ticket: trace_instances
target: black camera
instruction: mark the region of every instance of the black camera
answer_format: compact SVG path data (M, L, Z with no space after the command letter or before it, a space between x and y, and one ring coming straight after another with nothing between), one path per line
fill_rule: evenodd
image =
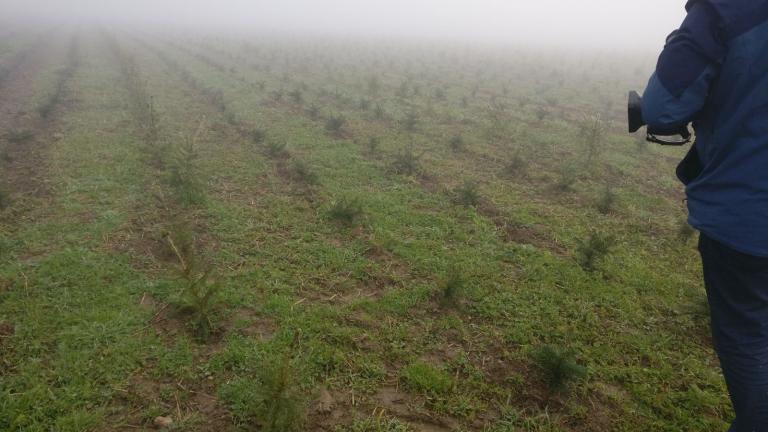
M691 142L692 136L686 125L674 130L661 130L648 127L646 137L647 141L668 146L681 146ZM630 133L636 132L646 124L643 117L642 110L642 97L635 91L630 91L628 101L628 124ZM680 139L668 138L676 136Z

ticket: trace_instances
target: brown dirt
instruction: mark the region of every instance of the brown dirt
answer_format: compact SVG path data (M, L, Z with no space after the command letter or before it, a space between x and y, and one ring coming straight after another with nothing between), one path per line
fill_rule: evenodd
M521 244L527 244L552 253L559 256L567 255L567 250L561 245L542 233L537 231L530 227L514 223L508 220L494 204L487 200L483 200L477 207L478 213L490 219L496 226L505 241Z
M395 385L385 385L371 395L357 395L353 392L340 390L330 391L325 388L321 388L315 401L311 404L305 430L312 431L334 431L341 425L349 425L357 418L386 416L396 418L408 424L415 430L419 432L447 432L457 430L461 425L451 418L436 418L420 412L418 407L424 403L417 397L401 392Z
M149 407L161 407L164 411L163 416L169 417L177 424L188 420L191 424L182 430L195 432L228 431L233 429L231 418L221 403L214 395L216 394L215 383L211 380L197 380L192 382L157 380L141 375L133 375L125 389L114 389L118 392L111 402L118 412L107 419L101 431L129 431L153 429L152 420L143 415Z

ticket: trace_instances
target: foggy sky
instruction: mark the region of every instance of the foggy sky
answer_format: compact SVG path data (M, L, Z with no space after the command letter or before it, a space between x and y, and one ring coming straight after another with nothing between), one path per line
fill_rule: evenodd
M268 30L346 35L399 36L473 40L551 46L574 46L618 48L661 48L667 34L679 25L684 15L685 0L459 0L0 0L0 18L22 17L57 18L97 20L107 23L148 24L209 30L221 29L258 32Z

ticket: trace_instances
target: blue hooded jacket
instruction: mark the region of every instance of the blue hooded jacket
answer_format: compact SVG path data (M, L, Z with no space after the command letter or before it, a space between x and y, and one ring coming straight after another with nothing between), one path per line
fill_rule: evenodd
M669 37L645 92L642 106L644 120L652 127L659 129L673 129L692 121L696 134L696 144L678 169L678 176L687 186L689 223L708 236L742 253L768 258L768 0L690 0L686 6L688 15L680 28Z

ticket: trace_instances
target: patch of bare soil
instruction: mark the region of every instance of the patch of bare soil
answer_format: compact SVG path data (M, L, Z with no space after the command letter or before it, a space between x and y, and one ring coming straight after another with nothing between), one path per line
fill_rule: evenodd
M402 392L395 386L384 386L372 395L357 395L351 391L330 391L326 388L321 388L314 402L311 404L307 421L305 425L306 430L317 431L333 431L342 425L351 425L356 418L378 417L382 416L398 418L420 432L447 432L457 430L461 424L449 418L434 418L424 413L420 413L418 407L421 403L417 398Z
M130 431L155 429L152 418L147 418L146 413L150 408L163 410L162 416L171 419L173 426L184 425L182 430L191 432L226 431L233 429L231 417L216 396L216 389L213 380L197 380L193 382L160 380L142 375L134 375L125 388L116 388L112 403L117 412L108 418L101 430L110 431Z
M552 253L555 255L562 256L567 254L565 248L557 243L552 239L530 227L514 223L508 220L494 204L484 199L477 207L478 213L490 219L496 226L505 241L521 244L527 244Z

